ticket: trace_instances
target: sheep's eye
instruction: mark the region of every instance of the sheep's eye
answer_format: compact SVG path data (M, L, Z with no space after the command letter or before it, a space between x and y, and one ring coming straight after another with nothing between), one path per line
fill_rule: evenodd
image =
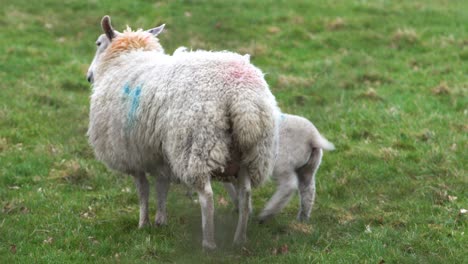
M99 47L101 44L101 42L96 42L96 45Z

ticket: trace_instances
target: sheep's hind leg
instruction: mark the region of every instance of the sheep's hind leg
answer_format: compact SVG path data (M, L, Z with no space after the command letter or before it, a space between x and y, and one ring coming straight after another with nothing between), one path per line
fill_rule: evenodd
M158 175L156 179L156 184L157 206L157 212L155 218L155 223L158 227L159 226L167 224L167 214L166 210L167 194L170 187L170 182L168 178L163 175Z
M315 175L318 169L321 162L322 156L322 150L315 148L312 152L308 163L302 168L298 171L300 200L300 208L299 212L297 216L297 220L302 221L307 221L310 217L311 212L314 204L316 191L315 184Z
M239 245L247 241L247 228L248 220L251 208L251 183L249 175L244 167L240 169L239 175L239 179L237 185L238 200L239 212L239 218L235 234L234 240L234 244Z
M139 198L140 211L139 218L139 228L143 228L145 226L149 223L148 209L149 189L148 181L144 172L140 172L142 173L135 173L133 176L138 194Z
M199 197L200 204L201 208L202 218L203 241L202 245L205 250L212 250L216 248L216 244L214 238L214 208L213 193L210 181L208 181L203 188L198 188L197 190Z
M281 174L276 177L278 181L277 184L277 189L275 193L272 197L267 203L267 204L259 216L260 223L263 223L277 214L285 207L291 198L297 188L297 177L295 171L285 172Z

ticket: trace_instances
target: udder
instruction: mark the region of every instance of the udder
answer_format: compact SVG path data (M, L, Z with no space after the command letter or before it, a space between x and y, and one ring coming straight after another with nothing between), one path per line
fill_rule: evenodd
M214 171L212 175L212 179L214 179L218 181L227 182L234 182L237 180L237 176L240 169L240 159L241 155L240 155L239 151L232 151L231 154L231 158L225 167L223 171Z

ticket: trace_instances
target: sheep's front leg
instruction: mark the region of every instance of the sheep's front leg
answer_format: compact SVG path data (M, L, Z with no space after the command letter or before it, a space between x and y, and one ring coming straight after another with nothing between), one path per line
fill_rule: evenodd
M247 237L246 233L247 231L247 227L249 215L251 208L251 183L250 178L245 168L241 168L237 185L238 200L239 212L239 218L235 234L234 241L235 244L239 245L247 241Z
M142 173L137 173L133 175L133 176L138 194L139 198L140 211L139 220L139 228L143 228L145 226L149 223L148 209L149 189L148 181L144 172Z
M157 212L155 218L155 224L158 226L165 225L167 222L166 201L167 203L167 194L170 187L170 182L168 178L163 175L159 175L156 180L156 185L157 205Z
M287 204L291 198L297 188L297 182L298 182L296 173L293 170L288 172L284 172L274 177L277 179L277 189L275 193L272 197L267 203L267 204L259 216L260 224L266 221L272 217L280 212Z
M210 181L208 181L203 188L197 189L198 194L201 207L202 219L203 241L202 245L204 249L211 250L216 249L216 244L214 238L214 208L213 193Z
M320 165L323 153L321 149L313 149L310 159L306 166L301 169L298 173L299 179L300 206L299 212L297 216L297 220L302 221L307 221L310 217L311 212L314 204L316 191L315 184L315 175Z

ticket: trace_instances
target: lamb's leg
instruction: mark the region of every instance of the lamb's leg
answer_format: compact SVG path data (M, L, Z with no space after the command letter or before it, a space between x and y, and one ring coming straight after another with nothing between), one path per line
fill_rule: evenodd
M318 169L321 162L322 156L322 150L315 148L312 152L310 159L306 166L302 168L298 173L299 182L300 204L300 210L296 218L300 221L307 221L310 217L311 212L315 199L316 188L315 187L315 175Z
M237 187L238 198L239 212L239 217L238 224L236 230L234 239L234 243L238 245L244 243L247 239L246 233L247 231L247 226L249 215L251 208L251 183L249 175L244 167L240 169L239 176Z
M148 209L149 189L148 181L144 172L138 172L140 173L135 173L133 176L138 194L139 198L140 211L139 218L139 228L143 228L145 226L149 223Z
M281 211L287 204L291 198L297 188L297 174L293 171L288 172L284 172L276 176L277 182L277 189L275 193L272 197L267 203L267 204L259 216L260 224L266 221Z
M211 183L207 182L203 188L197 189L199 197L199 201L201 206L202 220L203 237L203 241L202 245L204 249L212 250L216 248L216 244L214 238L214 208L213 193Z
M168 178L163 175L159 175L156 180L156 184L157 204L157 212L155 218L155 224L158 226L165 225L167 222L167 215L166 208L167 194L170 187L170 182Z
M224 182L223 184L225 189L230 197L236 211L238 211L239 205L238 206L238 201L237 192L233 184L231 183Z

